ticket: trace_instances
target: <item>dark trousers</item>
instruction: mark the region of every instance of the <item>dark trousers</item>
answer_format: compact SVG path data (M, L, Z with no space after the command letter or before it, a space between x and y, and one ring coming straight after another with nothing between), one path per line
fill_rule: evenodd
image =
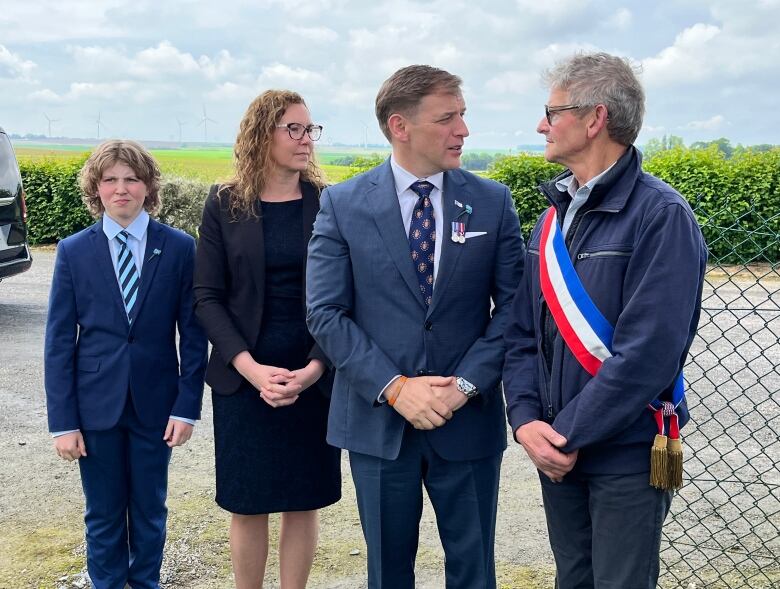
M671 504L672 492L658 490L650 486L648 473L625 475L600 475L570 474L560 483L554 483L540 472L540 477L550 542L556 565L556 589L656 589L659 572L659 555L662 526Z
M400 453L396 460L387 460L350 451L350 461L362 527L368 550L368 589L414 589L414 566L418 546L419 526L423 505L422 488L424 484L435 511L440 538L445 552L445 576L447 589L495 589L494 539L501 454L474 461L447 461L438 456L431 447L424 433L409 427L405 432Z
M85 516L88 572L95 589L123 589L127 583L132 589L159 589L160 570L166 534L167 509L166 505L168 465L172 451L163 440L164 427L146 427L140 423L129 400L116 427L103 431L83 430L87 456L79 460L82 484L86 500Z

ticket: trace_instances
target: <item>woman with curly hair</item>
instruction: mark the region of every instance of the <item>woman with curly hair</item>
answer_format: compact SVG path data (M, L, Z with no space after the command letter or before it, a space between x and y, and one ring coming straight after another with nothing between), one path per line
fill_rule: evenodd
M314 125L302 96L290 91L268 90L251 102L242 121L235 146L235 175L228 183L213 186L205 205L196 256L195 285L195 310L213 345L206 378L212 390L218 504L232 514L230 529L231 556L237 589L262 588L268 551L268 513L282 513L279 541L280 582L285 589L305 588L317 545L318 510L340 499L340 452L325 442L329 391L324 377L328 362L309 334L305 322L305 257L324 181L314 158L313 143L321 136L322 126Z

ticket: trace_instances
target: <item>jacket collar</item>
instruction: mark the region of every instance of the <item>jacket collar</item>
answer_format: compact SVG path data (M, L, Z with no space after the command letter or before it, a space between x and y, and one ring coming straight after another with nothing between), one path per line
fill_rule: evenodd
M588 198L587 205L588 210L618 212L624 208L642 170L641 166L642 158L641 154L632 144L615 164L594 187ZM556 186L556 182L573 174L568 169L550 181L542 184L539 188L553 206L560 210L566 206L570 200L568 193L559 191Z

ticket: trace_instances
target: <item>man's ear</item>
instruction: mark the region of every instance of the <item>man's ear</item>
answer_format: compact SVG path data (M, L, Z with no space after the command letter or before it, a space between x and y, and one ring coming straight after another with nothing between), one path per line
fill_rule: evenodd
M589 115L590 121L587 128L588 137L592 139L602 132L606 132L606 128L608 119L608 113L607 108L604 104L599 104L594 107L593 112Z
M407 119L402 115L398 113L393 113L388 119L388 127L392 138L401 142L404 142L408 140L408 134Z

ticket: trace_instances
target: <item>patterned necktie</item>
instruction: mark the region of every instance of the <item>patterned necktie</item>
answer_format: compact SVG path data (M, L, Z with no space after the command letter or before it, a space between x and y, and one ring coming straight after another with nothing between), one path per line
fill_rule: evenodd
M121 245L117 263L118 271L118 276L124 304L129 321L132 321L131 313L136 299L139 283L139 276L133 255L128 245L128 240L129 234L125 231L121 231L116 237Z
M429 181L417 181L409 187L420 197L413 210L409 233L409 240L411 256L425 303L429 306L432 300L434 261L435 243L436 237L434 212L430 197L432 191L434 187Z

